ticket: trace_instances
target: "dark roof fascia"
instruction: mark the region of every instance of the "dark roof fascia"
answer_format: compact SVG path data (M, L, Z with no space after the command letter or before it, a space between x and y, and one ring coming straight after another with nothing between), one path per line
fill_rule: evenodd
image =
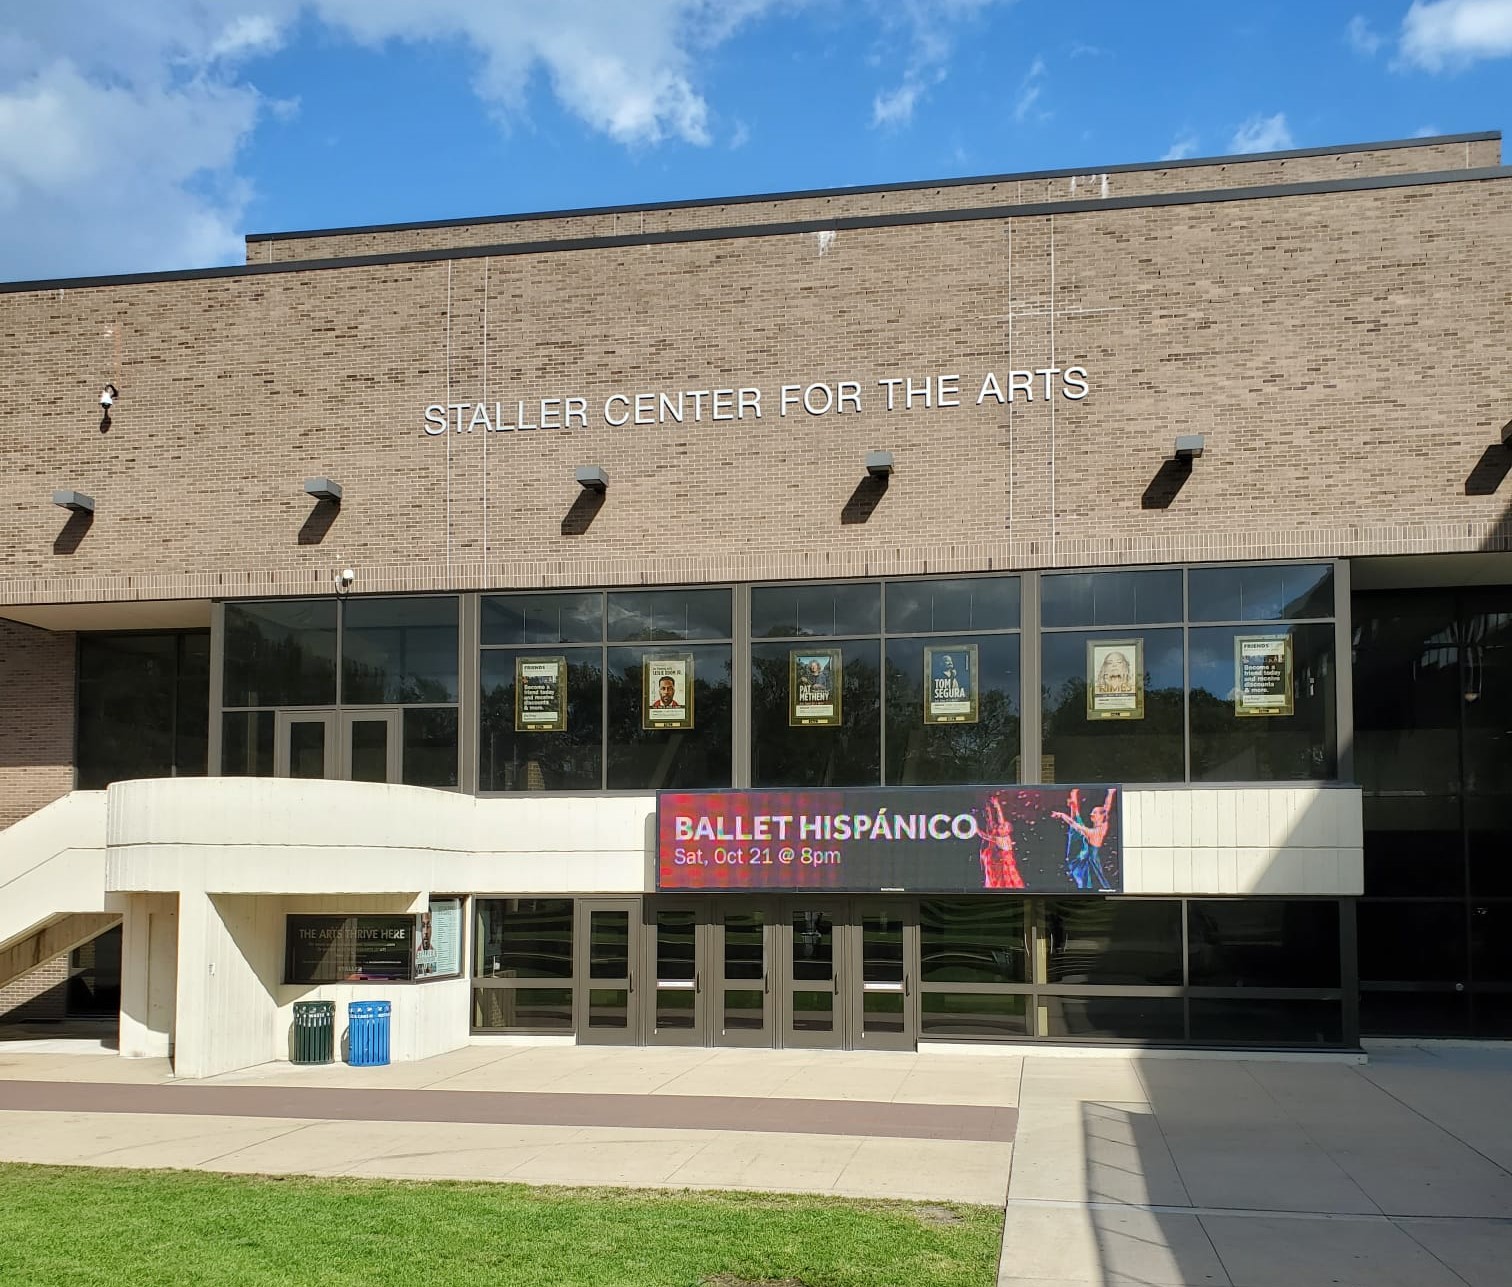
M1502 137L1500 130L1323 147L1092 167L1078 167L920 181L790 191L685 200L575 208L466 218L454 218L331 228L246 234L246 243L413 231L563 218L614 215L778 201L840 197L1061 178L1243 164L1447 144L1496 141Z
M430 249L325 259L293 260L209 268L0 283L0 294L204 280L210 281L277 274L486 258L730 240L772 236L1086 213L1096 211L1187 206L1390 189L1424 187L1512 178L1512 165L1430 173L1414 173L1243 188L885 214L714 228L683 229L607 236Z

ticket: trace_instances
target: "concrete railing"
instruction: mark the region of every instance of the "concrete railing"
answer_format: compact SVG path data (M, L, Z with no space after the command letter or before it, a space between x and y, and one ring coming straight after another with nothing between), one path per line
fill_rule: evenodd
M75 913L105 912L106 792L74 792L50 804L0 832L0 950L7 947L58 917Z

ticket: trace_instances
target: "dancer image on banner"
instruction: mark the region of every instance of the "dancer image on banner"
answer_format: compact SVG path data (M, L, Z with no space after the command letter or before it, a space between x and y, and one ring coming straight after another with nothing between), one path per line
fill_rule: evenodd
M1068 796L1068 812L1053 811L1051 816L1067 825L1066 871L1073 884L1081 890L1111 891L1113 887L1108 882L1101 862L1101 849L1108 836L1116 788L1109 788L1103 805L1092 807L1089 824L1082 821L1080 791L1073 787Z
M991 889L1024 889L1025 883L1017 865L1012 824L1005 812L999 794L989 798L979 825L980 843L979 854L985 887Z

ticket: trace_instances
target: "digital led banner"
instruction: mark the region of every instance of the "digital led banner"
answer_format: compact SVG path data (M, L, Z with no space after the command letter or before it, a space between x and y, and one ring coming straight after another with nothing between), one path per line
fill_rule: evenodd
M1118 892L1122 889L1121 790L1107 785L1055 786L872 788L804 791L660 792L657 806L658 890L827 890L839 892L951 892L998 890L1032 893Z

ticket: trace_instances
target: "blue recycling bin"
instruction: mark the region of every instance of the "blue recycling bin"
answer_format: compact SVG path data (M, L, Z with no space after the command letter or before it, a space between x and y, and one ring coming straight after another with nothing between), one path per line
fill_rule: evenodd
M352 1066L382 1066L390 1063L390 1027L391 1005L388 1001L349 1002L348 1063Z

